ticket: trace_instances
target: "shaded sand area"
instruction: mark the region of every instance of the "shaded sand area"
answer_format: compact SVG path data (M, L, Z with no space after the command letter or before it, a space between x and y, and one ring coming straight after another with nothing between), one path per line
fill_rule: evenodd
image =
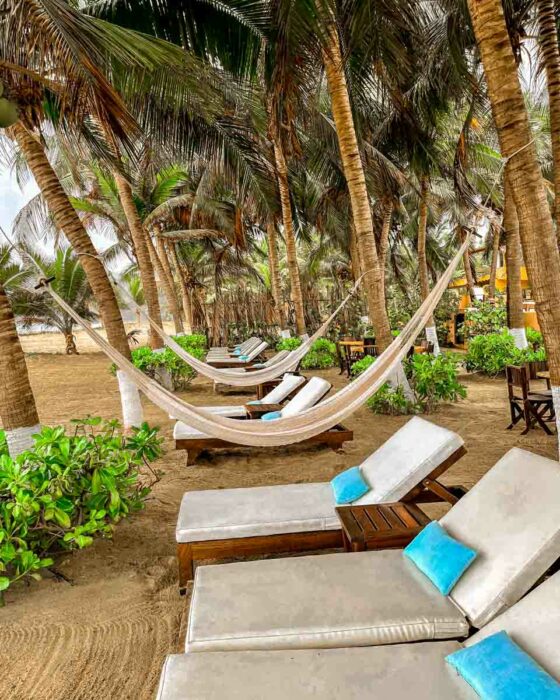
M0 697L12 700L152 699L165 653L182 651L189 598L179 598L176 583L174 529L179 502L184 490L328 480L345 467L357 464L395 431L407 418L375 416L363 408L346 422L355 432L355 439L340 455L319 447L300 451L297 447L262 450L243 449L201 457L195 467L184 467L184 456L172 450L172 422L157 408L145 401L147 420L162 426L167 452L157 466L163 474L143 512L118 526L113 541L98 541L90 548L61 558L56 566L72 583L50 579L8 592L6 608L0 609ZM469 454L450 470L443 481L471 486L511 447L518 446L556 458L556 439L536 430L525 437L505 430L508 417L505 381L466 376L469 398L455 405L447 405L429 418L462 434ZM71 418L94 414L109 418L120 415L116 380L108 373L108 361L98 353L75 356L30 354L27 361L42 423L66 423ZM243 403L244 397L215 395L209 382L199 377L184 396L196 404ZM57 350L58 337L30 336L23 339L26 351ZM340 388L346 381L333 370L320 373ZM87 352L88 346L79 338L78 348Z

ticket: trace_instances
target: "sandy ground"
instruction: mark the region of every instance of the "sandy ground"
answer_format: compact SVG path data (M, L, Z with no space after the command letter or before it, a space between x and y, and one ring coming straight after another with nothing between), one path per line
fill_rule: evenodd
M113 541L98 541L89 549L62 557L56 565L72 583L59 582L53 578L8 592L7 606L0 611L0 697L15 700L149 699L154 695L164 655L182 650L189 599L179 597L176 586L174 530L179 501L185 490L327 480L343 468L357 464L405 422L406 418L374 416L363 408L346 422L355 432L355 440L340 454L321 448L306 449L304 454L297 448L225 451L200 458L195 467L185 467L182 454L174 452L171 440L172 422L157 408L146 402L146 417L151 423L161 425L168 451L158 465L163 474L144 511L118 527ZM466 376L468 399L445 407L429 418L462 434L469 452L445 477L443 481L471 486L510 448L517 445L552 457L556 456L556 439L536 430L522 438L519 431L506 431L507 419L506 390L503 380L491 380ZM110 417L119 416L119 398L115 379L108 372L108 361L98 353L70 357L48 354L30 354L28 364L42 422L48 424L68 423L69 419L92 414ZM198 377L185 396L195 404L242 403L246 397L215 395L208 381ZM27 352L63 349L58 337L33 336L23 340ZM340 388L346 380L334 370L322 373ZM78 346L83 352L89 349L80 336Z

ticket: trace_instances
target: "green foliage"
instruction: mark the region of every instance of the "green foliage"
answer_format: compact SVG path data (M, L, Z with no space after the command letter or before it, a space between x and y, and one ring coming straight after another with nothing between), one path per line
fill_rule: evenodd
M336 344L327 339L322 338L315 341L312 345L310 350L303 359L301 365L303 369L328 369L336 365L337 361L336 350Z
M282 338L277 342L276 347L277 351L287 350L292 351L298 348L302 343L301 338Z
M467 310L465 316L464 333L466 338L472 338L476 336L500 333L507 328L507 310L504 298L498 298L494 304L488 301L474 301L471 308Z
M40 579L40 570L54 563L51 557L55 552L90 546L96 536L111 537L115 523L141 509L150 489L150 485L139 476L142 465L150 470L152 483L156 478L148 463L160 456L162 440L158 435L158 429L144 424L129 437L122 436L119 421L104 421L100 418L91 417L83 420L74 420L75 429L72 433L61 427L44 427L34 438L34 447L13 459L8 455L5 440L0 440L0 591L5 590L16 581L27 579Z
M541 332L529 327L530 328L526 328L526 336L528 343L533 349L535 351L544 350L544 340Z
M155 352L147 346L141 346L132 350L132 361L135 366L150 377L155 378L157 370L163 368L169 372L175 388L185 388L197 376L197 372L188 364L178 357L173 351L166 347L162 352ZM206 339L204 335L187 335L174 337L175 341L187 352L198 359L203 359L206 353ZM111 371L115 373L117 367L113 364Z
M478 371L491 376L495 376L505 371L506 365L522 365L531 361L546 361L546 354L543 347L539 347L535 350L530 347L525 350L516 349L514 338L505 329L504 332L477 336L470 340L466 360L467 371Z
M374 363L376 358L372 356L366 355L361 359L353 363L351 367L351 375L355 377L361 374L367 369Z
M372 397L367 402L368 407L375 413L384 413L392 415L415 413L431 413L439 403L445 401L455 401L466 396L466 388L458 381L458 369L459 357L450 353L442 353L437 357L430 354L416 354L402 363L414 396L413 400L408 399L400 386L395 389L387 383ZM352 365L351 372L354 377L362 373L376 361L374 357L366 357Z

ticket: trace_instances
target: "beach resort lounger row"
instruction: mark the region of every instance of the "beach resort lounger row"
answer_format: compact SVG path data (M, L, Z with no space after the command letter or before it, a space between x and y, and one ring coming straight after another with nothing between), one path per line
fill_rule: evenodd
M471 648L491 635L504 631L552 677L560 681L560 572L542 583L520 601L485 625L466 641L436 641L388 646L278 651L250 651L177 654L168 656L162 671L157 700L270 700L340 700L362 700L368 698L399 700L476 700L479 696L445 660L446 656L465 648Z
M176 531L178 551L180 588L184 588L193 576L193 560L342 547L342 536L330 482L265 486L261 487L195 491L185 493L181 503ZM361 470L372 489L354 505L386 503L398 501L420 502L444 500L455 504L458 488L446 489L437 479L466 453L462 438L455 433L418 417L410 420L361 464Z
M177 422L173 433L176 450L187 450L187 462L192 464L203 450L231 448L239 446L234 443L207 435L203 432L189 426L182 422ZM323 378L312 377L288 403L278 411L277 421L285 417L294 416L310 408L319 402L328 392L331 388L331 384ZM345 442L353 440L353 433L343 426L337 425L297 444L302 445L325 444L336 450L340 449Z
M254 336L250 338L232 348L226 347L213 347L208 351L208 355L212 355L231 356L235 352L243 354L253 349L263 340L258 337Z
M186 639L186 652L217 652L369 646L406 643L416 641L460 639L468 636L471 627L480 629L519 600L560 557L560 469L557 462L517 448L509 451L490 471L441 518L440 523L450 535L477 552L477 557L446 597L398 549L277 559L198 567L195 576Z
M260 342L244 354L242 353L237 356L233 356L209 353L206 358L206 362L213 367L225 369L249 366L255 363L268 347L268 343L264 341Z

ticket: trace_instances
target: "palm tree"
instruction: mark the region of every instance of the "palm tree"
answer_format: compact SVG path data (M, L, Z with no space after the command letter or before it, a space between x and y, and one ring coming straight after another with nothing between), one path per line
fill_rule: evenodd
M28 248L26 252L40 269L46 279L54 278L51 284L53 289L85 320L93 320L98 316L93 310L94 297L81 263L70 247L57 249L54 257L50 258ZM35 290L32 285L18 287L13 293L12 300L18 317L25 328L38 324L56 327L65 337L67 354L78 354L74 338L74 319L64 311L59 306L45 290Z
M506 167L506 177L504 177L504 190L503 225L506 242L507 301L509 333L514 337L516 346L521 349L525 349L528 345L527 341L524 318L523 297L521 279L522 253L519 232L519 222L511 188L508 183Z
M0 385L0 418L5 431L10 454L13 458L33 445L32 435L40 430L39 419L24 354L17 333L15 321L9 301L3 286L0 281L0 374L2 378Z
M560 255L540 169L517 71L517 66L509 38L502 6L500 0L467 0L476 39L484 68L490 101L503 157L508 159L508 181L516 207L525 262L535 299L536 311L546 346L557 418L560 424L560 321L560 307L557 302L557 291L560 287Z

